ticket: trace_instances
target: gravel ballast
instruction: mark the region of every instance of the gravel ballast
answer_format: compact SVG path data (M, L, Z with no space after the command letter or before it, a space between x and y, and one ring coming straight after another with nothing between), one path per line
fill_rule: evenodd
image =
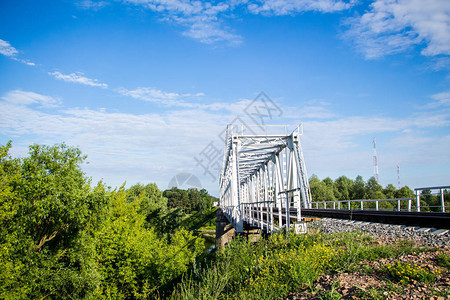
M357 231L376 237L383 240L400 239L407 239L415 241L418 244L426 246L446 246L450 245L450 230L445 229L441 229L417 227L410 227L402 225L395 225L379 223L346 220L327 218L322 218L322 219L307 223L308 228L315 229L319 229L324 233L346 232Z

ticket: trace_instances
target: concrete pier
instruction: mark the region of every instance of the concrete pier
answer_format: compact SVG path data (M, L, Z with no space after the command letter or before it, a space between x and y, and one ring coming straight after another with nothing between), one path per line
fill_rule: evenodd
M219 207L216 212L216 249L221 250L223 250L225 245L230 242L235 234L235 230L224 215L221 209Z

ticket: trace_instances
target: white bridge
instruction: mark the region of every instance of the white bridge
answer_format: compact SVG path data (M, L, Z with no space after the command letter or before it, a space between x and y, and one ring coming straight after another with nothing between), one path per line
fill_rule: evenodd
M244 225L259 228L269 233L275 230L295 228L304 231L301 221L301 208L311 208L311 194L301 146L300 137L302 133L302 125L297 126L294 131L289 132L286 125L276 125L254 126L255 130L251 130L252 126L235 126L227 125L223 167L220 177L220 206L227 219L238 232L243 232Z

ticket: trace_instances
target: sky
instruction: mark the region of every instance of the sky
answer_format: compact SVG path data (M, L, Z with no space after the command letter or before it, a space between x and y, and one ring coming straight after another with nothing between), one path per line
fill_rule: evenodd
M81 149L89 158L82 168L94 183L102 179L109 186L155 183L163 190L175 181L183 188L196 186L205 188L218 197L218 175L222 165L224 143L222 139L227 124L244 124L246 128L261 128L253 125L287 124L292 131L300 122L303 128L302 145L308 175L336 178L343 175L353 179L359 174L366 180L374 176L373 139L376 139L380 184L398 186L398 165L401 185L415 188L450 184L450 2L446 0L248 0L199 1L179 0L60 0L24 1L0 0L0 144L12 141L12 156L25 157L31 144L51 145L62 142Z

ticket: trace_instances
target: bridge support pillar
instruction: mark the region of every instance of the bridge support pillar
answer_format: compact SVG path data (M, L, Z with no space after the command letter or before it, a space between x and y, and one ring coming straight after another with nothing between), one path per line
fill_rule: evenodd
M223 213L222 209L218 208L216 211L216 249L221 250L223 250L225 245L230 242L235 234L235 230Z

